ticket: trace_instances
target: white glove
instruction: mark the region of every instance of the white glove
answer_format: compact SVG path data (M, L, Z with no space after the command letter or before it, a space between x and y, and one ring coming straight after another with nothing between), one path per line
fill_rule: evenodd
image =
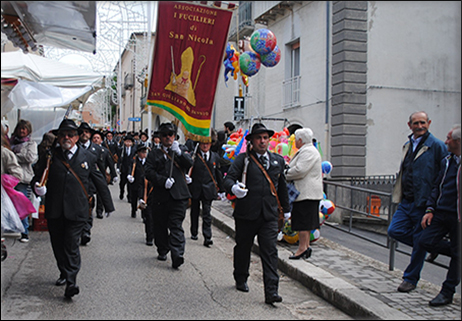
M175 152L178 156L181 156L181 152L182 153L180 148L179 145L178 141L174 141L171 147L171 150Z
M185 174L186 183L188 184L188 185L192 183L193 180L192 179L189 175Z
M290 212L288 213L284 213L284 220L286 221L290 219L291 217L291 213Z
M218 199L222 201L226 201L227 200L226 195L226 193L224 192L222 193L218 193Z
M40 183L36 182L34 187L35 193L39 196L43 196L47 193L47 189L46 186L39 186L39 184Z
M139 201L139 205L145 205L146 204L143 199L140 199Z
M174 178L169 178L166 180L165 187L167 189L171 189L175 182Z
M119 168L117 168L116 171L118 175L121 175L121 172Z
M132 175L128 175L127 178L130 183L132 183L136 180L135 179Z
M282 241L283 239L283 233L281 230L278 234L277 239L278 241Z
M235 186L234 184L231 190L234 195L238 198L240 199L244 198L247 194L248 190L244 184L240 182L236 182Z
M117 183L119 179L117 176L113 178L113 183Z

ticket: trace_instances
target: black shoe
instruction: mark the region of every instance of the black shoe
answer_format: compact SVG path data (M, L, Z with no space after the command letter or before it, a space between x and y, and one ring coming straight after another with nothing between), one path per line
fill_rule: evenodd
M247 282L239 283L236 282L236 288L237 290L243 292L247 292L245 293L249 292L249 288L247 284Z
M172 260L172 268L177 269L184 263L184 258L182 256L178 256L180 257L174 258Z
M157 258L159 261L166 261L167 259L167 255L161 255L159 254Z
M449 304L451 304L453 300L452 296L451 298L447 297L440 293L434 298L434 299L429 302L429 305L432 306L441 306Z
M197 235L193 235L192 234L191 239L197 241L198 240L198 236Z
M55 285L57 286L61 286L65 285L67 281L66 280L66 279L61 277L56 281Z
M210 240L205 240L204 243L205 248L206 247L211 247L209 246L213 245L213 241L209 239Z
M301 254L297 256L295 255L289 257L290 260L298 260L302 258L307 259L311 256L311 252L312 252L311 248L309 248L306 250Z
M407 293L415 289L416 287L416 286L406 281L403 281L399 287L398 286L398 291Z
M277 294L274 294L270 296L265 298L265 303L268 304L279 303L283 301L282 297Z
M429 253L429 254L426 259L426 262L433 263L438 256L438 253L436 252L432 252L434 253Z
M75 285L71 285L67 287L66 288L65 293L65 297L67 298L71 298L76 295L79 294L79 287Z
M119 199L122 200L123 200L124 196L124 194L122 193L119 194Z
M102 213L97 213L96 218L101 219L105 218L104 217Z
M152 240L148 240L150 241L146 241L146 245L149 246L153 246L154 245Z
M132 218L136 218L136 212L132 212L131 216Z
M307 252L305 256L305 259L309 259L311 256L312 252L312 248L310 246L307 250Z
M82 246L86 246L91 240L91 236L90 235L86 233L87 234L82 235L81 240L81 244Z

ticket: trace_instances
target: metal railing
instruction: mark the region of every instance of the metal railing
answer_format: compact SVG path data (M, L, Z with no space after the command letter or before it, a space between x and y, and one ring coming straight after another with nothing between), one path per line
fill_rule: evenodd
M348 224L346 228L327 222L323 222L328 226L355 236L385 248L389 249L389 270L393 272L395 263L395 257L396 251L409 256L411 253L397 249L398 242L387 235L385 243L353 231L353 221L357 218L366 218L372 221L381 222L386 222L386 228L390 225L392 217L397 208L398 204L392 202L392 193L383 192L375 190L352 186L330 181L324 181L326 193L328 197L335 205L336 209L342 209L341 217L348 217ZM431 263L447 269L449 266L435 262ZM365 200L365 203L357 200Z

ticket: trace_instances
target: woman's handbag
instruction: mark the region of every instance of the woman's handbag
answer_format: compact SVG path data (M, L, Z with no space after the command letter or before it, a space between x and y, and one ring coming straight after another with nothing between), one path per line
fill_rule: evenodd
M289 203L292 204L297 198L300 194L300 191L297 190L293 181L291 181L287 183L287 187L289 199Z

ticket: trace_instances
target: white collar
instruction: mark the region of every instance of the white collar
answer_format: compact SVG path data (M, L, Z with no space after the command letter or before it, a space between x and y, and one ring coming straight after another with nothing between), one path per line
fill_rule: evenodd
M263 153L265 154L259 154L257 153L258 158L262 158L260 157L265 156L268 160L269 162L270 158L268 152Z
M69 151L73 156L76 152L78 148L77 145L77 144L73 146ZM63 152L67 151L63 149Z

